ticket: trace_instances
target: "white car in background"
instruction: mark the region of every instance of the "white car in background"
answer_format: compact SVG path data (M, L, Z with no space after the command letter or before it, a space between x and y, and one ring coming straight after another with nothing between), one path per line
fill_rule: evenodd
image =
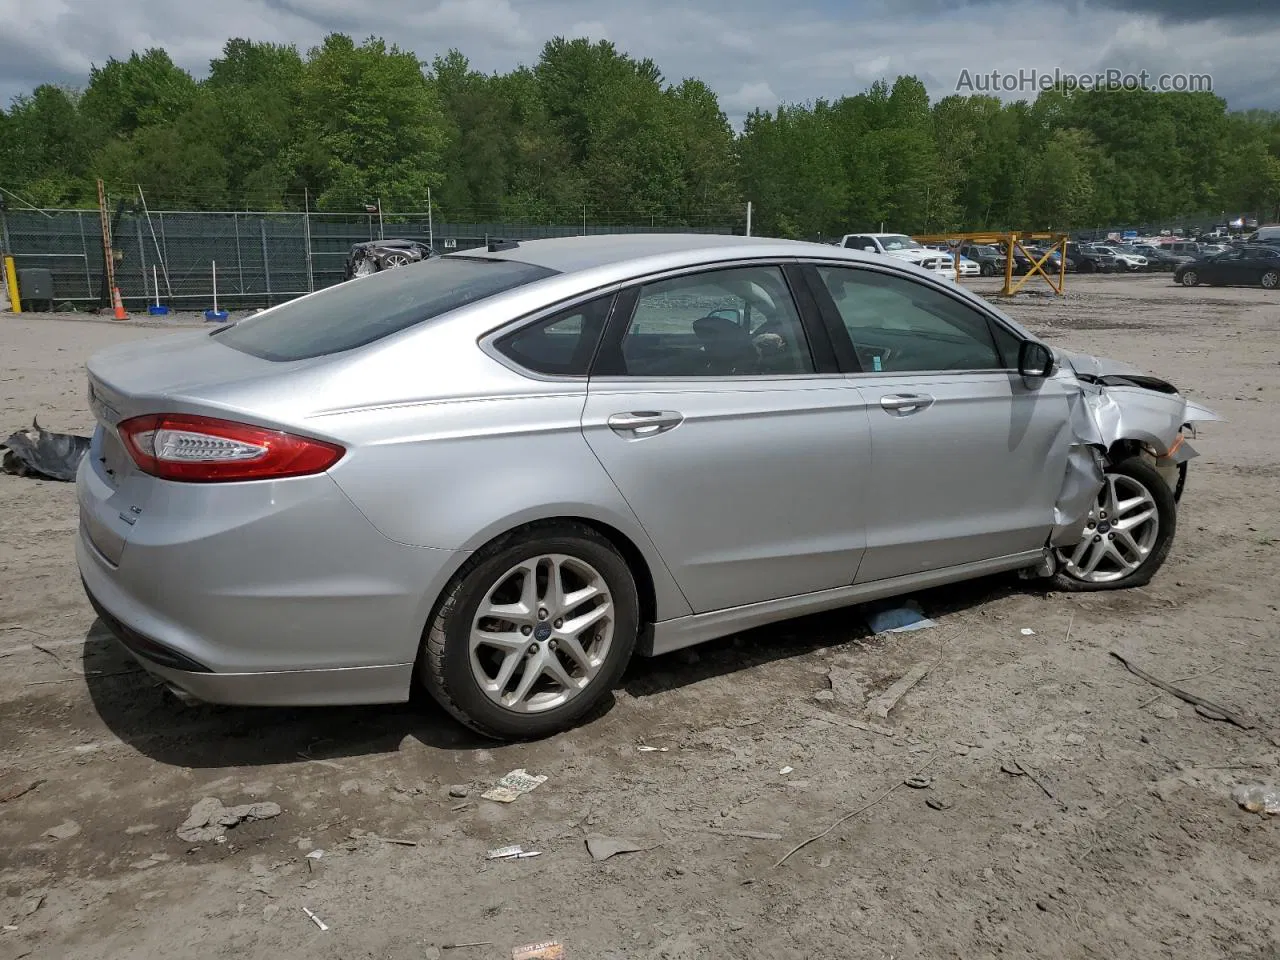
M1146 270L1149 264L1148 259L1142 255L1126 251L1120 247L1095 245L1093 249L1097 252L1110 255L1116 258L1117 262L1129 271Z
M900 259L941 275L945 273L950 279L955 280L955 269L950 253L926 247L905 234L880 233L846 234L838 245L843 247ZM973 273L977 274L979 270L975 263ZM962 264L962 276L966 275Z

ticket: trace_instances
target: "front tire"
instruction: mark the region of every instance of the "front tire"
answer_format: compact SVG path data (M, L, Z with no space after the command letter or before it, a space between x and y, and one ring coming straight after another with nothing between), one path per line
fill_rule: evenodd
M475 731L496 739L523 740L547 736L570 727L612 691L631 657L639 631L639 602L634 577L621 555L605 537L584 524L566 522L528 527L479 551L447 585L425 633L418 667L425 687L450 714Z
M1197 272L1193 270L1187 270L1181 275L1180 282L1183 286L1190 287L1194 287L1200 284L1200 279Z
M1264 289L1273 290L1280 289L1280 271L1274 270L1269 270L1261 276L1260 283Z
M1130 457L1107 468L1105 483L1090 514L1088 526L1079 544L1056 549L1057 570L1053 579L1057 589L1076 592L1132 588L1146 585L1166 561L1176 531L1177 509L1174 493L1156 469L1140 457Z

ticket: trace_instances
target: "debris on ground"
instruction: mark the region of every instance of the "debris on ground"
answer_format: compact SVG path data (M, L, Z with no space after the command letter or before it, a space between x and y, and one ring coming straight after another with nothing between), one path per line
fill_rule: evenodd
M134 869L143 870L148 869L161 863L168 862L170 859L169 855L161 853L154 853L144 860L137 861L131 864Z
M0 447L3 451L0 461L0 471L11 474L63 481L74 481L79 464L90 445L90 438L75 435L54 433L40 427L34 417L32 427L12 434Z
M926 799L926 805L930 808L939 811L944 811L950 809L953 805L952 801L936 796L931 796Z
M890 605L873 607L867 611L866 620L868 627L874 634L908 632L931 628L937 625L935 621L926 617L918 602L913 600Z
M36 913L45 902L47 894L42 892L26 900L22 905L22 913L26 916L30 916Z
M270 922L280 910L280 905L275 903L264 906L263 911L263 920L266 922Z
M494 941L481 941L477 942L453 943L446 943L441 945L441 950L449 950L494 945Z
M1017 777L1025 776L1037 786L1051 799L1057 799L1050 789L1036 774L1033 770L1022 761L1015 759L1003 762L1001 767L1002 772Z
M242 805L230 808L226 807L216 798L209 797L198 801L192 808L189 815L177 832L179 838L188 843L220 842L229 830L243 822L271 819L281 814L281 806L272 802L262 802Z
M46 781L43 779L35 779L23 785L15 787L3 793L0 793L0 803L6 803L20 798L33 791Z
M925 677L932 668L933 664L929 662L920 662L915 665L900 679L890 687L887 691L868 706L868 712L882 719L887 719L890 712L905 695Z
M81 832L81 827L75 820L68 820L63 823L51 828L44 833L44 837L58 841L66 840L75 836Z
M828 670L827 676L833 700L838 703L851 705L859 709L865 707L866 695L862 685L851 670L833 667Z
M783 839L782 835L775 832L718 828L709 828L701 828L703 832L726 836L769 841L777 841Z
M1036 635L1036 633L1033 629L1029 628L1022 628L1020 631L1021 635L1027 637L1031 637Z
M1273 784L1239 785L1233 792L1232 797L1239 806L1248 812L1269 815L1280 815L1280 789Z
M794 772L794 768L788 765L781 768L779 772L779 776L786 776Z
M324 851L321 849L317 849L306 854L306 858L312 860L320 860L324 855Z
M664 747L657 747L646 745L639 745L637 748L638 752L668 752L670 748Z
M491 860L504 860L533 858L541 855L541 851L524 851L522 846L518 845L511 845L494 849L487 852L486 859Z
M1112 650L1110 655L1119 661L1130 673L1168 693L1196 707L1197 713L1207 719L1228 722L1244 730L1252 730L1256 725L1225 708L1183 690L1171 684L1157 678L1134 666L1124 656Z
M932 778L922 775L918 775L907 778L904 782L905 785L913 789L927 789L932 783Z
M520 768L510 772L499 780L494 787L482 794L483 799L504 803L512 803L521 796L530 792L547 780L548 776L535 776L528 774L525 769Z
M634 852L643 852L650 848L633 839L617 838L600 835L589 835L585 839L587 849L593 860L598 862L607 860L619 854Z
M326 932L329 928L317 915L308 908L303 905L302 910L322 932Z
M564 960L565 954L563 944L553 941L549 941L512 948L512 960Z
M470 786L462 784L455 784L448 787L448 794L450 798L457 799L464 799L468 797L470 793Z

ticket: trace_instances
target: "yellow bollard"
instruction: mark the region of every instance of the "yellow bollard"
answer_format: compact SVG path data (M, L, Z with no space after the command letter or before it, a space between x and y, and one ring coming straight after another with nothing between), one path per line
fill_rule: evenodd
M22 311L15 262L13 256L5 256L4 261L4 268L5 280L12 312L19 315Z

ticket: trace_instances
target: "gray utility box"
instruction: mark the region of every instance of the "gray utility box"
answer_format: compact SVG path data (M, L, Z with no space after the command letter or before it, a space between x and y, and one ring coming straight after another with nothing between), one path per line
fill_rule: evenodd
M19 294L22 301L33 304L40 303L51 307L54 298L52 273L49 269L39 268L29 268L18 270Z

